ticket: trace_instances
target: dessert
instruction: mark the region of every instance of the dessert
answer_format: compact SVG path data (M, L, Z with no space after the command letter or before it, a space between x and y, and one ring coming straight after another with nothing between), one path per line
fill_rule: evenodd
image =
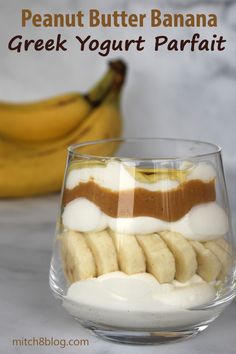
M215 168L210 163L204 162L195 163L186 162L174 169L169 166L157 167L133 166L130 161L104 160L87 160L72 162L69 167L65 182L65 189L62 202L63 206L62 215L61 252L65 275L69 285L64 304L68 311L82 319L100 323L107 326L126 326L132 328L149 328L153 326L171 327L174 321L183 326L202 321L207 317L207 311L194 312L194 308L209 304L216 298L218 289L227 278L231 262L231 249L225 238L229 228L227 214L217 201Z

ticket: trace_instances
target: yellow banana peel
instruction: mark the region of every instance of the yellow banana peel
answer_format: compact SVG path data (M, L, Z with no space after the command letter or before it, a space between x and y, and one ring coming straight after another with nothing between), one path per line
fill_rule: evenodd
M59 191L61 187L64 173L67 151L67 147L71 144L100 139L121 137L122 127L122 118L119 105L121 91L125 76L125 64L120 61L113 61L104 77L87 95L67 96L61 105L59 103L62 98L53 98L43 102L23 105L14 104L4 111L3 106L7 106L7 103L0 104L0 197L22 197L39 195ZM83 148L83 153L111 156L118 144L102 144L95 147L93 145ZM3 128L7 121L7 115L11 110L18 113L14 118L16 122L18 117L23 125L22 129L11 126ZM26 131L31 134L31 138L26 138ZM45 117L39 122L40 113ZM63 114L68 111L66 121ZM38 127L42 122L41 129ZM26 111L30 113L24 115ZM43 124L47 129L43 129ZM55 127L56 132L52 131Z

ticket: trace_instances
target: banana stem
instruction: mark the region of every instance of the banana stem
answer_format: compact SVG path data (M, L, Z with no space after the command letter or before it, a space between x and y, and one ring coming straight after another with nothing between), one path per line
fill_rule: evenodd
M116 95L121 89L125 80L126 72L126 64L121 60L117 60L109 62L109 68L105 75L103 77L85 96L86 99L94 106L95 106L99 105L108 94L111 91L116 91Z

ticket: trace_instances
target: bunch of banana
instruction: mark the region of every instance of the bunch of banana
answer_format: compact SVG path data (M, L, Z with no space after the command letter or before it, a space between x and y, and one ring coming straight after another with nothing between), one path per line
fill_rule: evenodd
M110 62L108 71L98 84L89 92L84 95L72 93L59 96L38 102L21 104L0 103L0 197L21 197L37 195L59 191L61 187L64 172L67 148L71 144L100 139L120 137L122 126L122 120L119 106L122 87L125 79L126 67L121 60ZM102 144L95 148L91 145L83 149L83 153L94 153L102 155L111 155L119 145L115 144Z
M70 283L81 280L120 270L127 274L134 274L146 272L150 273L161 283L170 283L175 279L181 282L186 282L191 279L193 275L197 274L201 276L205 281L209 282L219 279L223 279L226 275L230 265L231 259L231 252L229 244L223 239L207 242L189 241L182 234L169 231L163 231L158 234L140 235L125 235L106 230L98 233L87 233L83 234L78 232L69 231L61 235L60 239L62 243L62 255L66 277Z

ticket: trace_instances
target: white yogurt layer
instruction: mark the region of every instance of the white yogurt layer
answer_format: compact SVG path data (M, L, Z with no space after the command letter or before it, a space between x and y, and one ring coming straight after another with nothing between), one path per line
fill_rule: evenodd
M218 238L227 233L228 229L228 217L224 210L215 202L201 204L194 207L183 217L177 221L173 222L168 222L152 217L115 218L108 216L102 212L100 208L93 203L84 198L78 198L68 203L63 212L62 219L64 226L69 229L82 232L97 232L105 229L109 227L115 232L127 234L147 234L167 230L178 232L182 234L188 239L202 241L206 241Z
M68 174L66 182L66 189L72 189L80 183L86 183L92 180L94 182L98 185L102 187L107 188L113 191L118 191L137 188L143 188L147 190L154 191L165 191L170 190L175 188L179 186L179 181L170 179L160 180L156 182L152 183L147 183L136 181L134 177L127 171L123 164L117 161L112 161L107 164L106 168L97 166L95 167L74 169ZM191 168L191 172L187 175L186 180L199 179L205 182L208 182L216 177L215 171L212 165L205 163L201 163Z
M206 304L210 302L214 299L216 294L214 286L205 282L199 276L194 275L192 279L185 283L174 282L169 284L160 284L152 275L145 273L133 275L127 275L122 272L113 272L99 277L76 282L71 285L64 300L64 305L70 313L82 319L109 325L137 328L149 328L154 326L165 327L185 325L197 320L197 316L204 316L205 311L193 311L188 309Z
M205 182L209 182L216 178L216 172L213 166L213 165L210 164L205 162L201 162L192 168L190 173L186 175L186 180L192 180L196 179L201 180Z

